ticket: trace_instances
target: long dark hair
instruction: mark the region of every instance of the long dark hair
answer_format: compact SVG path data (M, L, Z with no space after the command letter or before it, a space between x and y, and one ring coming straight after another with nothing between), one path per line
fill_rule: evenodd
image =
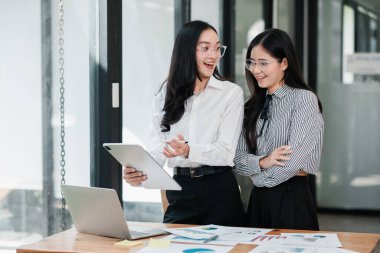
M250 58L252 49L257 46L260 45L273 57L280 61L286 58L288 62L288 66L284 73L284 82L287 86L312 91L315 95L315 93L311 87L307 85L303 79L301 69L297 59L295 50L291 40L287 33L279 29L268 29L255 37L251 42L247 50L246 59ZM247 84L251 94L251 96L245 104L244 112L243 131L245 131L246 140L250 152L255 154L257 149L257 141L256 126L260 113L263 109L266 93L266 88L260 88L256 79L248 69L245 69L245 73ZM322 105L317 95L320 112L322 112Z
M216 29L208 23L201 21L192 21L185 24L178 33L176 37L172 53L170 68L168 77L161 86L160 91L166 83L166 92L165 103L163 108L164 114L161 124L162 131L165 132L170 131L170 125L174 124L180 120L184 113L186 100L193 95L196 79L197 78L202 81L197 69L196 50L201 33L206 30L211 29L217 33ZM219 73L216 67L212 76L220 80L224 80Z

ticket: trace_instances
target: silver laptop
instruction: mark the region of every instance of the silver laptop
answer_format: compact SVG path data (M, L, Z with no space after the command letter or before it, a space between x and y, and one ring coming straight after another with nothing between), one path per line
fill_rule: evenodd
M61 185L62 191L65 197L74 225L79 232L103 236L132 240L149 237L157 235L166 234L167 232L157 229L140 226L128 226L118 197L116 191L112 189L66 185Z

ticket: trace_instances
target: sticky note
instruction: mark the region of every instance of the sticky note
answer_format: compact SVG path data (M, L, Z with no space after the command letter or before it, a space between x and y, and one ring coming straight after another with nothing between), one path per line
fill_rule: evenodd
M118 242L114 243L115 246L119 246L130 247L136 246L143 243L141 242L143 241L134 241L125 240Z
M152 238L149 240L148 247L157 248L166 248L170 247L170 245L171 241L166 239L154 239Z

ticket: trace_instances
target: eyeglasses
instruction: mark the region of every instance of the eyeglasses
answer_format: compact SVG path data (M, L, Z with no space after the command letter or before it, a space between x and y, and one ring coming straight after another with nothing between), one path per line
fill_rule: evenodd
M228 46L221 45L215 48L213 48L206 46L198 46L197 49L201 51L202 56L206 57L212 54L212 53L217 56L215 57L221 58L225 54L227 47Z
M273 61L261 60L260 59L257 63L255 60L250 59L246 59L245 63L245 67L250 71L252 72L253 71L255 67L257 67L261 70L266 70L267 68Z

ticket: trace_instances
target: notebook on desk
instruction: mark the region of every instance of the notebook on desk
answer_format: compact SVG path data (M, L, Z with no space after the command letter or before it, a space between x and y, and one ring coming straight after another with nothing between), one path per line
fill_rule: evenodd
M61 185L61 188L67 203L74 225L79 232L103 236L132 240L144 238L168 233L163 230L139 226L129 226L126 220L118 197L116 191L112 189L66 185Z

